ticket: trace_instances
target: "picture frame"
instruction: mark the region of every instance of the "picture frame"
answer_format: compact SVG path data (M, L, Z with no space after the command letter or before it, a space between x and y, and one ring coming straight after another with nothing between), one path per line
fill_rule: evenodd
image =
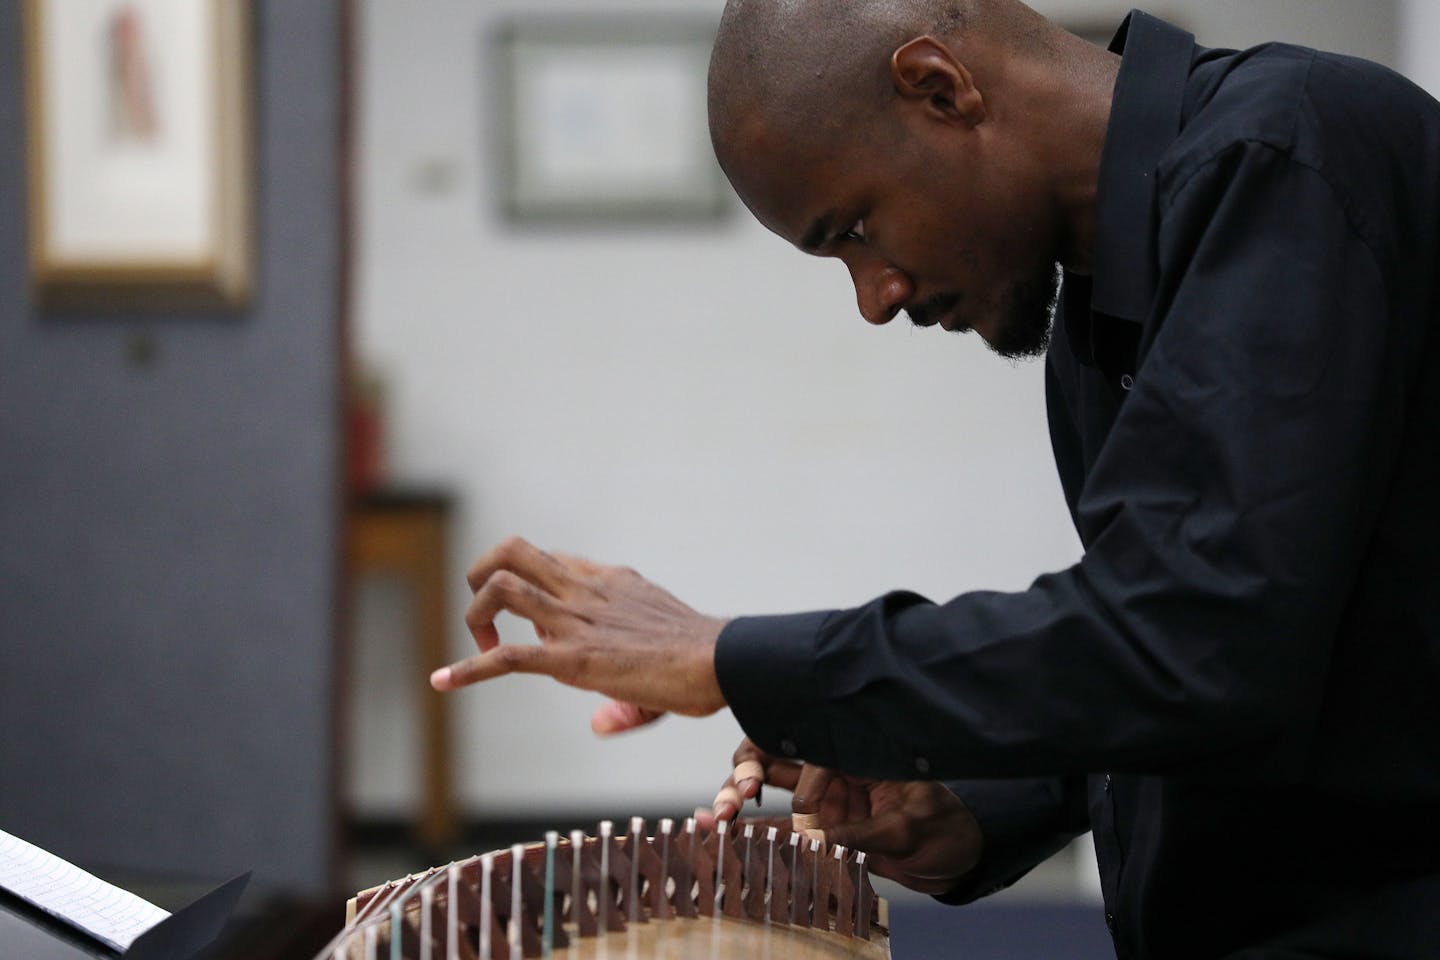
M24 0L29 187L29 243L32 292L41 306L102 309L171 308L237 309L250 299L253 282L252 0Z
M489 49L495 73L499 206L513 224L584 224L704 222L724 217L732 206L730 188L714 158L705 114L708 61L717 25L714 20L679 14L586 16L530 15L506 20L493 32Z

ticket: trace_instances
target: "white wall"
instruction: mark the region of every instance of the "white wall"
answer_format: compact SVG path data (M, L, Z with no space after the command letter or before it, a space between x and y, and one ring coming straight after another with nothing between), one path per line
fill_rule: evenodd
M1079 556L1048 453L1039 363L1016 367L990 357L977 341L897 325L873 330L858 318L843 266L802 256L739 214L720 226L648 231L516 232L496 216L482 35L498 16L544 9L720 11L720 0L609 3L544 0L365 0L357 343L390 382L390 456L396 480L452 485L463 497L454 546L455 653L465 652L463 570L470 560L505 534L639 568L707 613L775 612L859 603L889 588L913 587L939 600L973 588L1018 588ZM460 735L458 771L466 811L485 815L692 806L712 797L740 733L732 719L668 720L653 732L598 743L587 730L594 697L531 678L510 678L455 696ZM405 640L393 599L377 594L362 606L357 763L351 793L363 813L401 812L413 798L411 707L425 680L396 649ZM1391 4L1323 0L1174 0L1163 10L1210 42L1229 45L1273 35L1387 59L1394 45ZM1123 17L1125 4L1070 2L1042 8L1086 23ZM509 622L505 639L524 643L527 631Z
M1440 95L1440 58L1435 53L1440 44L1440 0L1402 0L1399 13L1399 36L1398 68L1433 94Z

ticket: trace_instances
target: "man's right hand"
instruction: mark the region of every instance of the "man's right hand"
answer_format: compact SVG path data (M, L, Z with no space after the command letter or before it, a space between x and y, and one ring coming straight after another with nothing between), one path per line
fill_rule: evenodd
M714 819L732 819L746 800L757 795L762 784L791 791L795 829L822 836L827 843L843 845L868 853L872 871L922 893L933 895L945 893L978 864L984 844L979 824L966 806L941 783L925 781L880 781L855 778L818 767L770 757L746 739L733 755L734 770L716 797L711 813Z
M727 706L714 668L715 644L726 620L700 614L662 588L628 568L603 565L582 558L544 551L514 536L486 553L471 568L466 577L474 594L465 618L478 648L477 655L436 670L429 679L436 690L449 691L512 673L543 674L577 688L597 691L613 698L592 715L592 731L605 736L654 722L667 711L703 717ZM495 621L503 611L531 621L540 645L502 643Z

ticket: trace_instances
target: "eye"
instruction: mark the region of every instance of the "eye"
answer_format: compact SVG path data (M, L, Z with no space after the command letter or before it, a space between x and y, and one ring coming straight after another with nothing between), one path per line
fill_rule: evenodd
M841 234L841 239L862 244L866 241L866 233L863 219L856 221L848 230Z

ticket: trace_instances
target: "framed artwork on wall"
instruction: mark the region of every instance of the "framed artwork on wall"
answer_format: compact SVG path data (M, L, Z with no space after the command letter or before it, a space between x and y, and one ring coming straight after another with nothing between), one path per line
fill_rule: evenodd
M100 308L238 308L252 291L252 265L251 0L24 0L31 277L36 298L45 306Z
M653 221L700 221L718 218L730 209L730 191L712 153L706 118L706 78L716 22L679 15L593 17L552 15L515 18L500 25L490 46L498 95L497 130L500 206L513 222L591 223Z

